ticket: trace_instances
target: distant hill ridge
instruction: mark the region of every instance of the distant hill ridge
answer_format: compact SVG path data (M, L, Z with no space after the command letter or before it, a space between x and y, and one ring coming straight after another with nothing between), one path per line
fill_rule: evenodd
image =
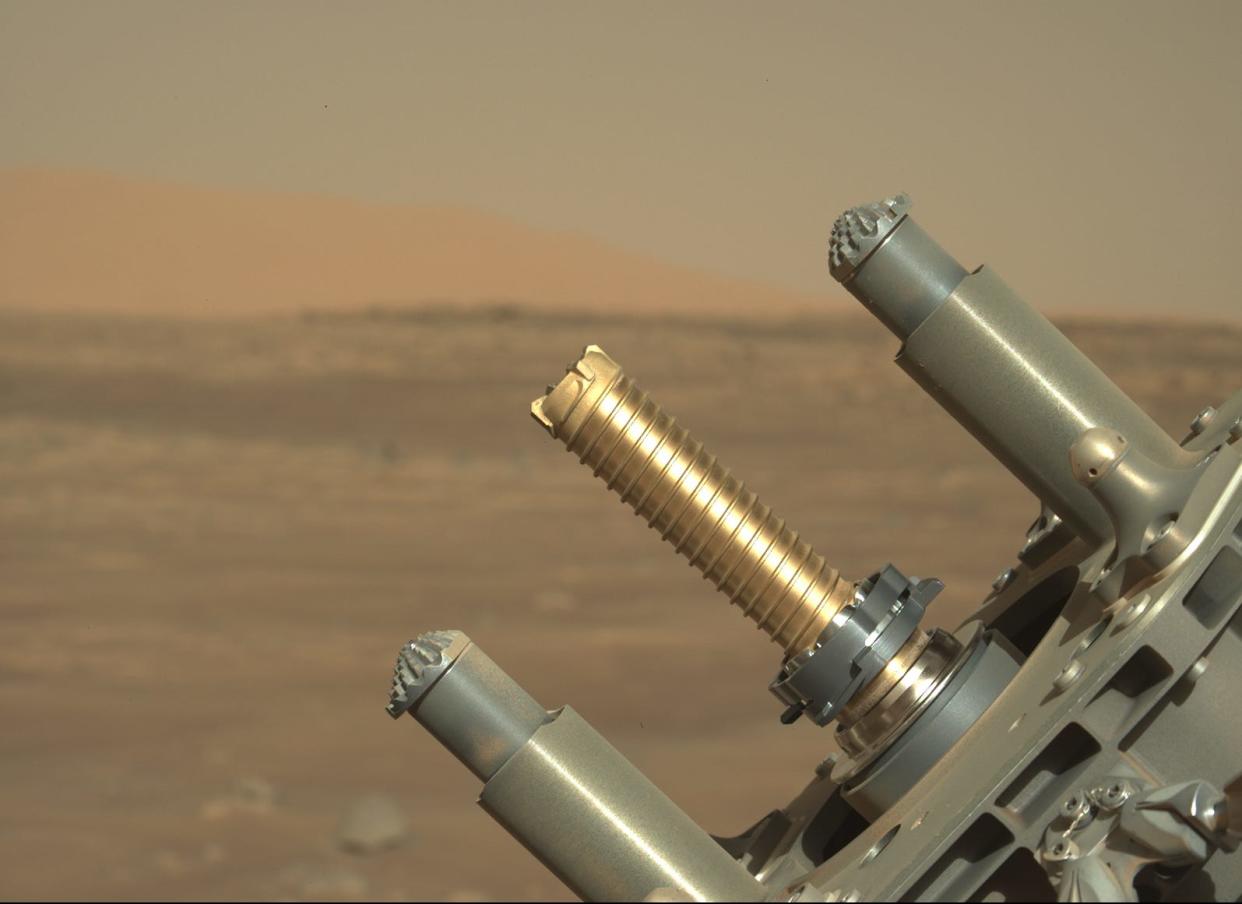
M0 306L39 310L219 317L315 310L356 310L384 306L505 301L552 311L749 316L796 315L844 308L840 294L813 295L710 274L616 248L579 234L541 230L474 211L442 207L378 204L316 195L211 189L86 172L26 169L0 172Z

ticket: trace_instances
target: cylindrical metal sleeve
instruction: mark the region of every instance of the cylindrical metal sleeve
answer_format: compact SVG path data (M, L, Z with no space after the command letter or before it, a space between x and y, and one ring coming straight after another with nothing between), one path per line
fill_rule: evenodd
M968 272L910 218L906 217L888 234L869 260L863 263L842 285L857 298L891 331L903 340L939 307Z
M926 705L902 732L884 746L882 753L859 774L851 778L842 788L843 796L855 810L870 820L878 818L930 771L941 758L981 716L1006 687L1021 666L1013 651L989 633L964 650L965 655L928 695Z
M648 396L600 348L590 345L564 379L531 407L536 418L611 489L777 643L793 654L811 646L840 610L852 600L852 584L846 580L711 455Z
M986 268L966 277L906 340L898 356L899 365L1077 533L1098 542L1112 537L1113 529L1104 509L1072 473L1069 450L1084 431L1097 425L1118 431L1151 460L1170 467L1185 467L1190 456L1054 326Z
M673 889L699 901L757 901L765 889L733 858L574 711L566 706L493 776L481 793L480 804L574 892L587 901L640 901L657 888Z
M450 665L411 711L417 720L481 780L486 781L551 717L548 712L476 645L470 644Z

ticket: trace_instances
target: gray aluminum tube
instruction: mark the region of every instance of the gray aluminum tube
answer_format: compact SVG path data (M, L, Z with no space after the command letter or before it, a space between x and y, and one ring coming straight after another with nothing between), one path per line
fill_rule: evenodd
M965 278L943 303L907 339L896 362L1081 537L1098 542L1113 538L1113 526L1105 509L1073 475L1069 452L1082 434L1094 426L1118 431L1151 460L1171 468L1185 467L1188 454L1054 326L1007 287L994 273L984 268Z
M638 901L659 888L696 900L758 901L766 894L763 886L600 735L568 707L551 715L460 631L439 631L426 634L404 646L398 657L389 712L395 719L409 712L485 783L479 803L573 891L587 901Z
M748 872L573 710L566 706L485 784L479 803L583 900L639 901L658 888L670 889L701 901L757 901L766 891Z
M990 271L983 268L963 278L946 294L944 285L956 270L944 261L953 260L908 217L909 198L902 197L852 210L837 220L831 252L834 275L904 342L896 362L1000 461L1079 535L1096 543L1113 538L1113 527L1102 505L1074 478L1068 451L1086 430L1103 426L1122 433L1133 447L1156 463L1173 468L1186 468L1191 458L1162 429L1041 314L1027 304Z
M845 285L891 331L903 340L937 309L966 275L967 271L910 218L906 217L884 240L877 252L883 255L882 266L860 266Z
M539 727L550 719L548 712L478 647L472 644L453 661L445 674L422 699L413 713L416 719L481 780L487 781L528 741Z

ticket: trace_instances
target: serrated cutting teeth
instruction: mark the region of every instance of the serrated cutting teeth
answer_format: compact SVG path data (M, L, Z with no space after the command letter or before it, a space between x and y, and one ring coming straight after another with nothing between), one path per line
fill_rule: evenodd
M436 679L446 665L446 653L456 644L458 652L470 643L464 635L456 631L432 631L419 636L403 646L397 656L389 702L386 708L390 715L396 717L407 711Z
M845 280L853 271L910 210L910 198L902 193L875 203L857 206L846 211L835 220L831 233L829 255L830 270L835 279Z
M411 641L408 650L419 661L413 664L417 670L420 662L424 667L438 664L442 658L441 648L432 645L424 640ZM406 660L410 662L408 654Z

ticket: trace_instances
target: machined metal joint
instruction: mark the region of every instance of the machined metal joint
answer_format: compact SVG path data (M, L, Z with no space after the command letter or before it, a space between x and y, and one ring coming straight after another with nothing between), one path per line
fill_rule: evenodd
M1040 313L1026 303L987 267L969 273L912 221L908 196L848 210L834 226L830 258L844 262L830 267L832 274L903 342L896 362L1079 536L1094 544L1114 539L1115 529L1104 503L1074 476L1068 452L1088 431L1103 427L1124 437L1137 463L1140 455L1157 467L1176 470L1193 466L1194 456L1184 450Z
M790 714L804 714L818 725L827 725L851 701L862 687L882 673L896 657L898 652L918 630L927 605L944 587L938 579L908 579L891 564L858 585L855 603L846 609L834 625L826 629L814 647L787 659L771 687L774 694L790 707Z

